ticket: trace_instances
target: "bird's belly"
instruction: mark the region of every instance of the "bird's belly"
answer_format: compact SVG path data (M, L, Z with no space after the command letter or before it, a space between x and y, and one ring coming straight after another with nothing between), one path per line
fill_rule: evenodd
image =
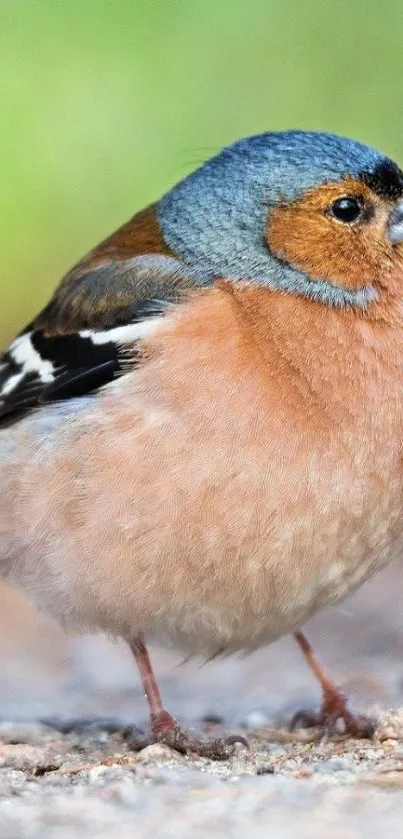
M341 600L363 583L374 573L403 550L403 542L397 526L397 511L389 507L383 497L377 505L370 503L359 518L351 518L338 508L333 521L321 522L319 511L313 507L303 523L288 521L287 527L281 527L281 518L266 541L260 535L247 547L239 542L233 553L222 557L218 544L215 564L184 597L171 593L169 609L163 611L161 622L154 620L149 632L161 641L170 643L190 654L212 655L244 649L253 650L299 628L318 610ZM203 567L203 557L199 557L199 567ZM211 585L205 584L210 573Z
M311 580L290 600L284 596L278 597L275 603L271 600L262 598L262 610L238 608L236 603L230 613L227 605L224 609L221 603L215 607L199 604L186 614L182 609L176 615L172 610L161 625L150 627L149 634L159 642L180 649L189 654L209 657L243 650L252 651L302 627L316 611L336 603L352 592L369 578L379 568L378 564L374 567L364 563L355 568L355 573L336 562L322 578ZM237 611L242 611L242 620L237 619ZM244 589L244 597L249 594Z
M208 437L202 434L206 424L181 425L175 413L160 410L133 431L132 407L125 427L101 426L101 431L80 433L73 424L63 431L63 450L54 460L51 447L59 442L56 435L41 443L34 459L31 454L1 477L11 483L0 510L0 571L23 586L38 604L73 629L103 630L130 640L139 633L179 647L188 653L207 655L259 647L302 625L317 610L341 599L403 550L401 519L403 490L400 463L400 444L397 436L383 432L386 439L373 441L369 434L328 435L325 446L313 436L294 435L289 427L282 443L282 422L270 434L263 423L257 434L253 415L249 437L238 423L239 438L234 443L224 411L213 414ZM26 495L26 485L39 486L39 492Z

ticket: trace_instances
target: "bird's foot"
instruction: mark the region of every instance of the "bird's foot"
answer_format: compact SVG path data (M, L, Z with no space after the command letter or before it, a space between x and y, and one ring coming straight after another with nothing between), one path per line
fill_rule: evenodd
M130 737L128 744L134 750L138 751L151 744L160 743L169 747L182 754L192 753L215 760L224 760L232 756L235 746L238 742L249 749L249 744L245 737L237 734L214 738L209 738L198 735L181 727L174 718L167 711L163 710L157 716L153 716L151 720L151 731L148 736L136 731Z
M298 727L319 727L322 737L326 738L337 731L337 724L340 719L343 723L345 733L353 737L361 739L371 739L375 731L375 722L368 717L360 714L354 714L348 709L347 698L342 691L335 688L324 693L322 703L318 712L298 711L291 720L290 729L294 730Z

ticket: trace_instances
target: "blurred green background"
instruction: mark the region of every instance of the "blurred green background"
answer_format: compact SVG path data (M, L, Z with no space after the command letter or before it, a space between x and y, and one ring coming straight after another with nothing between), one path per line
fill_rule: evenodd
M402 0L326 3L321 0L239 0L6 0L0 0L1 226L0 345L40 308L62 274L80 256L115 227L222 146L240 136L271 129L294 127L333 130L373 143L403 162L403 110L402 105L403 7Z

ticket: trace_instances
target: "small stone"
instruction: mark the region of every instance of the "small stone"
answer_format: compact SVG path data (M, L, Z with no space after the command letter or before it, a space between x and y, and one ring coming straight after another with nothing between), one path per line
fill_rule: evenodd
M403 740L403 711L391 711L385 714L379 722L375 734L376 738L384 744L388 743L393 740Z
M103 765L99 765L94 767L89 771L88 778L91 783L97 781L100 777L104 776L108 773L109 767Z
M4 745L0 746L0 767L8 767L20 770L34 770L41 766L45 766L50 763L45 749L25 744L14 744L12 745Z
M168 746L159 743L155 743L147 746L139 752L139 757L143 760L164 760L172 758L173 752Z
M256 771L256 775L263 775L274 774L275 770L273 766L269 764L263 764L259 766L258 766Z

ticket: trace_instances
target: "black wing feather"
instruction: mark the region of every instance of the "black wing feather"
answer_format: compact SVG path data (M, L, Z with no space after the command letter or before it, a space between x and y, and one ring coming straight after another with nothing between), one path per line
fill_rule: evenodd
M151 255L117 261L111 260L95 268L73 270L63 281L54 297L43 311L17 339L0 358L0 427L20 418L28 411L47 402L82 396L100 388L138 363L140 355L129 338L130 347L124 343L124 328L158 314L163 314L169 304L177 303L185 290L211 284L211 277L189 268L171 257ZM114 330L113 339L108 338L109 330Z

